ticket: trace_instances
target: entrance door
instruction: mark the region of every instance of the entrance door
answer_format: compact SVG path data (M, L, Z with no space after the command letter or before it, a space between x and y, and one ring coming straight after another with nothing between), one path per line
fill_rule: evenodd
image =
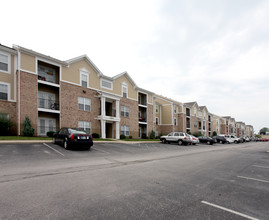
M113 132L113 124L111 123L106 123L106 138L113 138L113 134L112 136Z

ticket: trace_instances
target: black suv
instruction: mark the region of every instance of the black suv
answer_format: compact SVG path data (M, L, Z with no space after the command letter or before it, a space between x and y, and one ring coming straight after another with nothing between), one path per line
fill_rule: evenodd
M223 136L213 136L213 140L214 139L216 143L224 144L228 142L227 141L225 137Z

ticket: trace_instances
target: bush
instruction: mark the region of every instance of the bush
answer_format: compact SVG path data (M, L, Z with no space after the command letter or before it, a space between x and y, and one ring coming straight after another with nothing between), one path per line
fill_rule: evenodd
M97 133L93 133L92 136L94 138L100 138L100 135Z
M53 134L56 132L52 131L48 131L47 134L48 137L53 137Z
M150 139L155 139L155 131L152 130L150 135Z
M126 139L126 136L123 134L121 134L120 137L120 139Z
M129 139L132 139L134 137L130 136L129 135Z
M5 117L0 117L0 135L3 136L10 135L11 129L11 128L13 125L12 121L9 119L3 118Z
M200 132L195 132L194 131L193 136L197 137L202 136L202 133Z
M212 136L217 136L217 132L215 131L214 130Z
M146 134L142 134L142 139L146 139L147 135L146 137Z
M34 135L34 128L32 128L31 122L28 116L26 116L24 121L23 124L23 130L22 132L23 136L29 136L29 137Z

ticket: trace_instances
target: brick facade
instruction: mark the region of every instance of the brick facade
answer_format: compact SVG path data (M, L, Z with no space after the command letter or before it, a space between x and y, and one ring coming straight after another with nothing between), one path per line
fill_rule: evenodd
M20 74L20 124L21 136L22 134L23 123L24 121L26 116L28 116L31 122L32 126L35 130L34 136L35 135L37 135L38 129L38 90L37 75L32 74L21 71Z

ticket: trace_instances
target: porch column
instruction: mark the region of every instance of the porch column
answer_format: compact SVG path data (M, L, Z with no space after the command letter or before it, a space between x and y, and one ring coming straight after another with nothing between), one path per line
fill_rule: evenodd
M106 137L106 121L105 120L101 120L101 136L104 140Z
M106 98L102 96L101 99L101 115L104 116L106 115L105 110L105 102Z
M118 122L116 122L116 139L120 139L120 123Z
M116 118L120 118L120 111L119 100L116 100Z

